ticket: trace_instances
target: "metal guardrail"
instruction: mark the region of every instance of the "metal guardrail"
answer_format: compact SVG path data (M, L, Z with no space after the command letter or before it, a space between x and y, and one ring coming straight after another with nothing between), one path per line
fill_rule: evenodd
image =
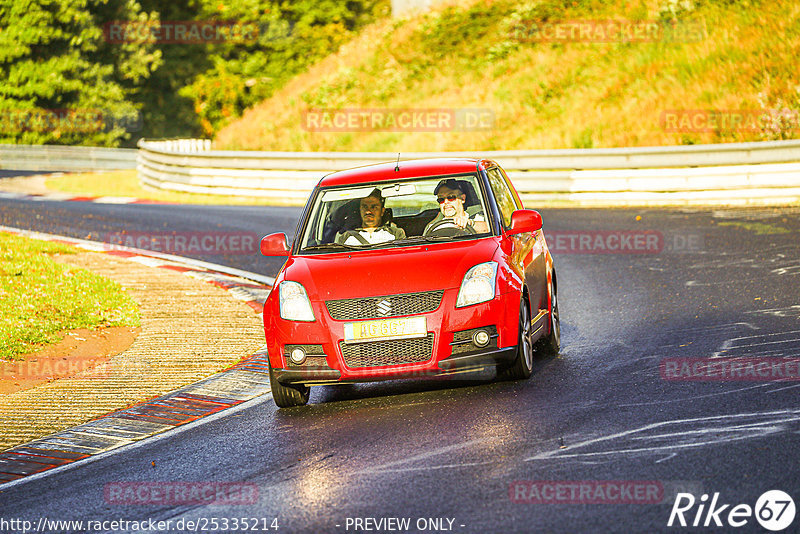
M482 157L496 160L506 169L524 201L535 202L555 200L575 201L586 204L639 203L800 202L800 140L787 141L658 147L440 153L402 153L401 160L435 157ZM318 180L328 172L396 159L397 153L319 153L232 151L214 151L209 140L186 140L152 141L140 140L138 170L141 182L149 187L190 192L265 197L284 204L302 204Z
M124 149L93 147L85 147L50 145L22 145L0 144L0 169L7 170L52 171L72 171L77 172L103 170L132 169L136 168L137 149Z
M800 202L800 140L786 141L660 147L432 153L402 153L401 160L435 157L481 157L495 159L505 168L525 201L534 202L561 200L586 204L630 203L642 204L677 203L711 203ZM139 150L47 145L0 145L0 169L40 171L87 171L137 168L142 183L153 188L200 193L265 197L281 204L303 204L314 185L328 172L397 159L396 153L363 153L355 152L321 153L237 151L213 151L209 140L182 139L162 141L139 141Z

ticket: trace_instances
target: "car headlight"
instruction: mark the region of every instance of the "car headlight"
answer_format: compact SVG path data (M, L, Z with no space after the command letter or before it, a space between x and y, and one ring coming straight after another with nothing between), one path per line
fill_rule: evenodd
M498 262L491 261L476 265L469 270L464 277L460 288L457 300L456 307L463 307L491 300L495 295L496 277Z
M289 281L282 281L279 286L279 292L280 314L281 318L286 320L297 321L313 322L315 319L311 305L304 287L300 283Z

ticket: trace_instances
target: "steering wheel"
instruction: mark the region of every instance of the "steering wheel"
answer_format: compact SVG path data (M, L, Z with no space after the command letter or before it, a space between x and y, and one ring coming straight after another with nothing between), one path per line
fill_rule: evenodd
M435 236L450 237L474 234L477 233L473 226L467 226L463 228L457 226L453 220L445 218L436 222L429 228L425 234L427 236Z

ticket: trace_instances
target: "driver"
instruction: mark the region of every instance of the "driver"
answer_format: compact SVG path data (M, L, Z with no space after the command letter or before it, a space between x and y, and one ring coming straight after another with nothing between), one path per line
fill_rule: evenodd
M336 233L335 242L347 245L364 245L377 244L404 238L406 237L404 230L389 222L383 222L385 211L385 199L377 187L367 196L360 200L360 211L362 226L353 230Z
M441 211L425 228L423 234L427 235L432 227L437 223L445 219L451 220L459 228L472 227L476 233L488 232L488 225L483 214L479 211L481 206L476 206L465 209L466 194L460 180L450 178L441 180L434 190ZM474 209L478 211L470 213Z

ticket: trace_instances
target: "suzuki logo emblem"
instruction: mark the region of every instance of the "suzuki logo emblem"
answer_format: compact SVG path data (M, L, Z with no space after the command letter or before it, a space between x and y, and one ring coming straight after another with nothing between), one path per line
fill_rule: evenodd
M391 304L388 300L384 299L377 303L376 308L379 315L386 316L390 314L392 310Z

